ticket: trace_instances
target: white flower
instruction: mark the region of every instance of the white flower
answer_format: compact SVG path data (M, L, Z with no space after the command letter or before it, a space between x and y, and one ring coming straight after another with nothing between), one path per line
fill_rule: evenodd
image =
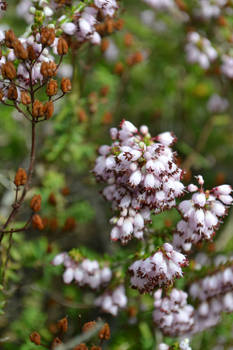
M69 23L63 23L61 26L62 30L68 35L73 35L76 31L77 29L75 24L71 22L67 22Z

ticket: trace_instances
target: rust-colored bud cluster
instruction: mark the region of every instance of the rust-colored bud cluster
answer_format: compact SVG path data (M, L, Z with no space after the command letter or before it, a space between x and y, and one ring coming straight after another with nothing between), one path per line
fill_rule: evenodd
M57 94L58 89L58 85L56 80L52 79L51 78L47 84L46 89L46 94L50 97L51 97Z
M122 75L122 74L124 71L124 66L122 62L117 62L115 65L114 69L114 73L118 75Z
M31 198L30 206L33 211L36 212L40 211L41 207L41 195L34 195L32 199Z
M33 332L32 334L31 332L30 338L29 336L31 342L35 344L36 345L40 345L41 343L41 337L39 333L37 332Z
M40 38L42 45L47 46L51 46L53 43L55 39L55 32L54 28L46 27L42 27L41 30L40 35L41 33L41 38Z
M64 233L65 232L73 231L75 229L76 225L76 220L72 217L68 217L65 222L63 229Z
M87 322L83 325L82 330L83 333L87 332L94 328L96 326L96 322L94 321L91 321Z
M97 24L96 27L97 32L101 35L104 36L104 35L114 33L112 32L117 31L122 30L122 29L124 25L124 21L121 19L116 20L109 18L107 18L107 20L105 22Z
M132 66L142 62L144 58L142 53L139 51L133 54L128 57L126 63L127 61L128 66Z
M26 171L22 168L19 168L16 173L14 181L14 183L18 188L18 186L22 186L26 184L27 180L27 175Z
M47 101L43 107L43 109L44 115L47 120L51 118L54 112L54 105L52 101L48 101L48 103Z
M44 107L43 103L38 100L35 100L33 104L32 110L32 114L34 118L39 118L43 116L44 114Z
M26 92L25 91L21 91L21 101L23 105L29 105L31 103L31 99L30 95Z
M42 218L37 214L34 214L32 218L32 224L35 229L42 230L44 229L44 226Z
M1 71L3 78L7 79L12 80L16 78L16 70L14 64L11 62L7 62L4 64L2 64L1 69Z
M60 332L65 333L67 332L68 328L68 322L67 317L66 317L62 318L62 319L58 321L57 326Z
M57 71L57 66L55 62L54 61L44 62L46 61L42 62L41 66L41 70L40 71L44 78L50 78L56 75Z
M61 89L63 93L67 93L71 91L72 87L70 79L66 78L62 78L61 85Z
M73 348L73 350L88 350L88 348L86 344L84 343L82 343L78 345Z
M111 335L111 333L110 328L108 323L105 323L104 325L99 332L99 339L104 340L109 340Z
M58 41L57 48L58 55L62 56L67 54L68 52L68 48L69 50L68 44L66 40L64 38L60 37Z
M10 85L8 89L7 96L9 100L13 100L13 101L17 100L18 96L18 92L16 86L12 84L13 85Z

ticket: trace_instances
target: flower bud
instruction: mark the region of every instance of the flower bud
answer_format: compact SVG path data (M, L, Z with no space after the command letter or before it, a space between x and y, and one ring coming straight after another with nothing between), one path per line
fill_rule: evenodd
M103 39L101 43L101 51L104 52L107 50L110 44L108 39Z
M64 317L64 318L58 321L58 326L59 330L63 333L67 332L68 328L68 322L67 317Z
M39 211L41 208L41 195L34 195L32 199L31 200L30 205L31 209L35 212Z
M10 85L8 89L8 93L7 96L9 100L17 100L18 96L18 94L17 89L15 85Z
M62 78L61 85L61 89L63 93L65 93L70 92L72 88L70 79L66 78Z
M32 61L36 59L37 55L32 45L28 45L27 49L28 53L28 57L30 61Z
M36 215L33 215L32 222L34 228L37 229L42 230L44 229L44 225L42 220L40 216L38 214L34 214Z
M110 338L111 333L110 332L110 328L108 323L105 323L104 325L99 332L99 339L104 340L109 340Z
M5 32L5 45L9 48L13 48L15 41L16 41L16 37L13 30L11 29L9 29L9 30Z
M63 55L67 54L68 50L68 46L67 42L64 38L60 37L58 41L57 48L58 55L62 56Z
M25 60L28 58L28 52L24 47L22 43L21 43L18 39L14 45L14 52L16 57L20 59Z
M124 69L124 67L122 63L121 62L117 62L114 68L114 73L118 74L116 75L121 75L123 73Z
M87 322L83 325L82 330L83 333L87 332L94 328L96 326L96 322L94 321L91 321Z
M44 27L42 27L41 32L41 41L42 45L47 46L51 46L53 43L55 39L55 32L54 28Z
M32 114L34 118L38 118L43 116L44 114L44 108L43 103L38 100L35 100L34 104L33 102Z
M102 350L102 347L94 345L91 347L91 350Z
M31 99L30 95L26 92L25 91L21 91L21 102L25 105L27 105L31 103Z
M50 77L50 78L56 75L57 66L55 62L51 61L47 62L43 62L41 65L41 67L40 71L44 78L46 78Z
M4 64L2 64L1 69L2 74L3 78L13 80L16 76L16 70L14 64L11 62L7 62Z
M17 187L23 185L25 185L27 181L27 175L26 171L22 168L19 168L16 173L14 181L14 183Z
M56 80L52 79L51 78L47 84L46 90L46 94L50 97L56 95L56 94L58 90L58 85Z
M133 43L133 37L131 33L126 33L124 37L124 43L126 47L131 47Z
M43 107L43 111L45 116L47 120L51 118L54 112L54 105L52 101L49 101L48 103L47 101Z
M37 332L33 332L30 336L30 338L31 342L37 345L40 345L41 343L41 338L39 333Z

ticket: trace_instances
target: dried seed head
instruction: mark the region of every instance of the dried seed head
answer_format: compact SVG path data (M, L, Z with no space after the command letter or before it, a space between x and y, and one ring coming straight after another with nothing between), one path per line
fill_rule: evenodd
M51 118L54 112L54 105L52 101L48 101L50 102L46 102L43 108L44 114L47 120Z
M17 100L18 96L18 94L17 89L15 85L10 85L8 89L8 93L7 96L9 100Z
M19 168L16 173L15 176L14 183L17 187L20 186L25 185L27 181L27 175L26 171L22 168Z
M33 61L34 60L37 58L37 55L33 47L34 46L28 45L27 49L28 53L28 56L29 60Z
M65 222L63 229L63 231L67 232L68 231L73 231L75 229L76 225L76 220L72 217L68 217Z
M65 93L70 92L72 88L70 79L66 78L62 78L61 85L61 89L63 93Z
M122 62L117 62L114 68L114 73L118 74L116 75L121 75L123 73L124 69L124 64L123 66Z
M50 193L48 200L49 204L54 205L52 206L56 206L57 203L55 194L54 193Z
M25 105L27 105L31 103L31 99L30 95L26 92L25 91L21 91L21 102Z
M37 229L42 230L44 229L44 225L42 220L40 216L38 214L34 214L36 215L33 215L32 222L34 228Z
M35 100L34 104L33 102L32 114L34 118L38 118L43 116L44 114L44 108L43 103L38 100Z
M104 52L107 50L110 44L109 40L107 39L103 39L101 42L101 51Z
M87 322L83 325L82 330L83 333L87 332L94 328L96 326L96 322L94 321L91 321Z
M109 340L111 335L110 328L108 323L105 323L104 325L99 332L99 339L104 340Z
M14 44L14 52L16 57L20 59L25 60L28 58L28 52L24 47L22 43L18 40L16 40L16 42Z
M54 349L58 346L62 344L62 342L60 338L56 337L56 339L55 337L51 345L51 349Z
M68 47L69 49L67 42L64 38L60 37L58 41L57 49L58 55L66 55L68 51Z
M57 326L58 324L58 329L63 333L67 332L68 328L68 322L67 317L62 318L60 321L59 319Z
M55 32L54 28L44 27L42 27L41 32L41 41L42 45L47 46L48 46L52 45L55 39Z
M9 48L13 48L14 46L14 44L17 39L15 35L13 30L11 29L9 29L9 30L5 32L5 45Z
M41 208L41 195L34 195L32 199L31 200L30 205L31 209L35 212L38 212Z
M31 342L37 345L40 345L41 343L41 337L39 333L37 332L33 332L32 334L31 332L30 338L29 336Z
M50 97L56 95L56 94L58 90L58 85L56 80L52 79L51 78L47 84L46 90L46 94Z
M48 61L50 62L44 62L41 64L41 68L40 71L44 78L50 78L56 75L56 71L57 67L56 63L52 61Z
M73 350L88 350L88 348L86 344L84 343L82 343L78 345L73 348Z
M14 64L11 62L7 62L4 64L2 64L1 69L2 74L3 78L13 80L16 76L16 70Z

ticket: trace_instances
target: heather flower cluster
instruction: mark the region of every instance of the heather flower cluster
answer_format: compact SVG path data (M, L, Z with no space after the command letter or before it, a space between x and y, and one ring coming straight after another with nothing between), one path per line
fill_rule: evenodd
M175 278L179 278L183 275L182 271L182 267L187 266L188 262L184 255L174 250L171 244L165 243L161 249L151 256L143 260L138 260L133 263L129 268L129 272L131 276L130 282L132 287L138 289L140 293L148 293L152 291L157 287L166 286L172 283Z
M176 206L176 198L181 196L184 191L184 186L181 181L182 171L176 164L175 154L171 148L176 139L172 133L166 132L153 138L149 133L147 126L141 126L140 131L130 122L123 120L119 129L113 128L109 131L113 142L111 146L104 145L100 147L99 153L94 170L94 174L98 180L104 182L106 186L103 191L103 195L108 201L112 202L112 207L118 214L110 220L114 226L111 232L111 239L115 241L120 240L122 244L126 244L133 236L139 239L143 238L147 223L150 222L151 214L156 214Z
M143 0L146 4L157 10L167 10L172 8L175 7L175 2L172 0Z
M216 59L218 55L217 52L208 39L204 37L200 36L200 34L196 32L190 32L187 37L187 43L185 48L188 62L193 63L198 63L203 69L207 69L210 67L210 63Z
M220 16L225 5L227 5L227 0L203 0L199 2L199 4L200 8L196 11L198 16L206 20L208 20L212 18L216 18Z
M127 298L125 293L125 289L123 285L119 285L112 291L107 291L102 295L98 297L95 301L95 305L101 308L103 312L113 314L111 315L115 316L118 314L119 309L124 309L127 305Z
M204 190L203 185L204 185L204 181L201 175L197 176L199 187L193 184L190 184L187 189L192 195L191 199L182 201L178 206L178 210L181 212L182 220L178 222L173 239L173 245L178 248L181 248L186 251L190 250L192 245L204 240L209 240L213 238L215 231L219 228L222 218L227 215L228 209L232 203L233 199L231 195L232 189L230 185L223 185L216 187L211 190Z
M109 267L105 266L102 269L97 261L84 258L77 262L68 255L69 254L65 252L57 255L53 258L52 264L56 266L63 264L65 268L65 272L63 274L63 279L66 284L70 283L74 280L80 287L87 286L93 289L97 289L101 286L107 285L110 281L112 277L112 273Z
M170 336L178 336L187 333L191 331L194 324L194 307L187 303L187 299L188 295L184 291L173 288L168 296L162 297L162 290L160 289L154 293L154 303L155 309L153 313L153 319L157 327L160 328L163 333Z

